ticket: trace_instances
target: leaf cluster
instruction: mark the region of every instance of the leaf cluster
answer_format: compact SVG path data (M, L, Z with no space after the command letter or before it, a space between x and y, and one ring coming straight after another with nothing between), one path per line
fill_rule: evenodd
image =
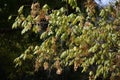
M21 60L19 58L24 59L34 57L35 59L35 71L37 71L40 67L44 67L45 71L47 69L57 68L56 74L61 74L64 67L74 65L74 70L76 71L80 66L84 69L80 72L89 72L89 78L90 80L94 80L101 76L101 75L105 78L109 77L111 80L115 80L115 76L119 76L120 72L120 64L119 60L120 52L120 28L119 24L120 24L119 20L120 18L118 9L119 5L117 5L114 7L109 6L102 9L101 9L99 14L97 14L95 9L96 5L95 4L92 0L87 0L89 1L85 2L86 11L85 13L81 12L80 8L76 6L76 1L74 0L68 0L68 3L74 8L76 8L76 13L72 13L68 15L66 15L67 8L63 7L57 10L52 10L52 12L47 17L49 17L47 28L40 35L40 39L44 41L41 43L32 48L32 52L26 51L31 54L24 53L20 55L22 56L15 59ZM47 20L46 15L41 14L41 9L37 8L38 12L34 17L32 15L28 15L28 17L27 18L23 17L23 19L20 17L24 15L19 15L18 16L14 24L13 23L13 28L17 27L15 26L21 27L19 26L23 27L22 33L24 33L29 30L33 29L34 32L39 32L34 25L38 24L37 23L35 19L39 17L38 23L39 21L40 23L42 18L46 19ZM17 11L21 14L21 9L24 7L22 7ZM44 9L47 14L48 9L49 8L45 9ZM21 22L20 25L15 25L20 23L17 22ZM26 49L28 50L31 49L31 48ZM111 75L111 77L108 76Z

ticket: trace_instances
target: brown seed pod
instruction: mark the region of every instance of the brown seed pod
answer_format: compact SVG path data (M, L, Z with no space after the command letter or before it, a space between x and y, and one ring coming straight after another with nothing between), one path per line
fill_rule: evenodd
M37 58L35 62L35 71L39 71L38 70L41 65L41 63L39 59Z
M60 75L61 73L62 75L62 68L58 68L60 69L57 69L56 74Z
M40 9L40 5L37 1L37 3L33 3L31 6L31 15L34 19L39 13Z
M48 62L44 62L43 66L45 71L46 70L50 67L49 66Z
M77 71L78 67L79 67L77 62L74 62L74 71Z
M35 4L34 2L31 6L31 9L34 10L36 10L40 8L40 5L37 1Z
M60 67L60 61L58 59L55 63L56 70L57 69L61 68Z

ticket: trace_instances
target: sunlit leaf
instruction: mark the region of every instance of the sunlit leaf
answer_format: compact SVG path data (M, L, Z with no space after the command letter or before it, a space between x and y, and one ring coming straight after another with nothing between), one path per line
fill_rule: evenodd
M18 13L21 14L22 13L24 6L23 5L19 8Z

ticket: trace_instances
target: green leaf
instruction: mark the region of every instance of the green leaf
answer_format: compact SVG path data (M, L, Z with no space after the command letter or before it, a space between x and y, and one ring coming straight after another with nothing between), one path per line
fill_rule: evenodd
M43 10L48 11L50 9L48 5L46 3L42 8Z
M40 37L40 39L45 39L47 36L48 35L47 32L43 32Z
M70 60L69 66L73 65L74 64L74 60L72 60L71 62Z
M18 12L20 15L23 11L24 6L23 5L19 8Z
M17 26L17 22L14 22L12 26L12 29L17 28L18 24Z
M12 15L11 14L8 18L8 20L11 20L12 19Z
M95 53L99 47L99 43L97 43L92 47L90 48L88 52L90 52Z
M63 33L61 37L61 40L65 41L66 40L68 36L67 33Z
M60 58L63 58L67 57L69 53L68 50L63 52L62 53L60 56Z
M80 17L81 16L77 16L72 23L74 25L79 21Z
M38 25L34 25L32 31L33 29L33 32L37 33L41 31L40 28L40 26ZM30 28L27 29L30 30Z
M105 16L105 11L106 10L102 9L99 15L102 17Z

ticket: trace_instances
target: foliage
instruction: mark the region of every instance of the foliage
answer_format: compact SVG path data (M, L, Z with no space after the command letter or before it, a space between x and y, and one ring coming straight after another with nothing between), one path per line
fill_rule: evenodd
M22 80L22 76L23 77L26 75L30 76L31 75L25 72L31 71L31 68L29 64L26 65L22 65L21 67L15 69L15 65L14 67L15 64L13 62L16 57L20 56L21 53L25 51L24 50L29 46L32 45L36 45L37 43L38 41L39 43L39 38L36 37L36 35L29 33L29 35L28 37L28 33L24 35L22 35L20 34L20 30L16 29L18 30L10 30L12 31L6 30L6 33L3 31L0 32L0 60L1 58L0 65L1 65L0 68L0 80ZM32 38L31 40L31 37L35 37L35 39ZM28 66L29 65L29 68Z
M60 9L56 10L52 10L52 12L48 15L47 16L49 9L47 5L46 5L41 8L39 7L39 3L33 3L31 7L31 12L27 17L22 13L23 7L22 5L18 11L18 15L13 25L13 28L21 27L23 28L22 33L23 34L24 34L29 31L32 31L36 33L40 36L40 40L43 40L38 45L30 47L27 49L25 51L21 56L15 59L16 65L17 67L22 65L22 64L26 59L35 60L34 64L35 70L36 72L39 68L40 67L44 67L44 70L48 69L57 68L56 72L57 74L61 74L65 66L69 66L74 65L74 69L75 71L79 68L77 67L81 67L84 69L80 72L89 72L89 78L90 80L94 80L101 76L105 78L108 78L112 80L116 80L116 76L119 77L120 73L120 64L119 60L120 52L120 30L119 23L120 25L119 18L120 20L119 9L119 3L114 7L109 6L104 8L100 10L100 13L96 13L96 5L92 0L88 0L84 2L84 6L82 7L85 7L86 11L85 13L81 11L79 7L77 7L77 3L76 0L65 0L71 5L74 10L75 8L75 12L68 14L66 14L67 8L65 7L61 7Z

